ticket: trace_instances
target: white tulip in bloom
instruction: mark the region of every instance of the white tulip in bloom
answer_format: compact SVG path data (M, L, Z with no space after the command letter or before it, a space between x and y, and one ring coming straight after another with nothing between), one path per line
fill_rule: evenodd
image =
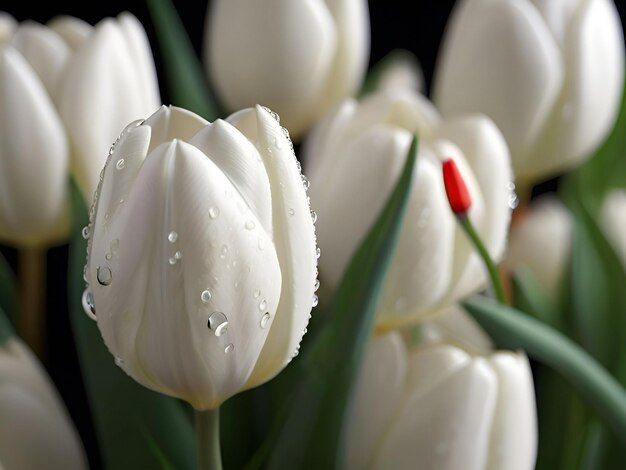
M612 0L461 0L455 8L444 39L434 86L434 101L446 117L471 112L481 112L491 117L504 134L511 151L516 177L526 179L544 177L574 167L591 154L613 128L623 89L624 65L624 40L620 20Z
M487 278L483 265L457 223L448 203L443 183L441 168L443 159L454 158L465 179L473 200L469 215L493 257L498 259L504 249L510 216L511 174L508 150L500 132L489 119L478 115L443 121L429 102L413 91L396 89L372 94L360 102L347 100L317 126L306 143L308 172L313 184L311 192L312 205L320 214L318 225L318 239L323 254L320 265L322 275L332 289L337 286L350 259L374 222L397 182L408 152L413 133L419 134L419 152L409 204L396 253L385 285L379 321L389 326L422 317L484 286Z
M106 19L94 28L78 19L67 17L56 18L46 26L28 21L18 25L8 14L0 14L0 240L13 245L24 246L47 245L64 240L69 230L67 206L67 183L70 171L74 173L87 198L91 200L108 147L127 122L153 112L159 105L156 77L145 32L135 17L125 12L118 20Z
M0 348L0 467L9 470L60 469L75 470L87 469L87 463L81 443L61 400L41 367L32 353L18 339L11 339Z
M123 370L146 387L189 401L197 410L213 409L235 393L267 381L281 371L298 350L315 298L317 257L313 222L300 169L287 133L272 112L258 106L210 123L185 109L163 107L140 125L130 125L113 147L98 190L86 236L90 236L86 277L90 285L84 296L87 311L93 311L105 343Z
M619 257L626 270L626 190L614 190L607 195L603 203L601 211L600 224L603 231L616 253Z
M351 470L369 469L472 470L530 470L534 468L536 453L536 413L532 375L525 353L474 351L445 342L425 343L408 349L398 332L393 332L372 340L368 348L347 424L347 468Z
M529 208L522 213L518 222L513 225L504 264L511 270L522 268L528 269L552 300L557 300L559 290L562 284L571 250L572 216L566 207L556 198L549 196L545 196L531 203Z
M215 0L207 16L205 52L207 70L223 103L230 109L237 109L263 102L278 112L294 137L299 139L322 114L339 101L356 93L366 72L369 55L370 40L368 7L366 0Z

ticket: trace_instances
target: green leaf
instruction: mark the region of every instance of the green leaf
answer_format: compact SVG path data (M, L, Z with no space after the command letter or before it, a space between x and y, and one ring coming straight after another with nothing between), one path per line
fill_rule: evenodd
M381 80L385 75L389 69L400 64L404 64L408 68L413 70L416 76L422 78L422 72L417 59L414 54L409 51L401 49L397 49L390 52L373 66L368 73L360 92L360 97L375 92L380 86Z
M309 343L309 347L301 361L303 370L278 441L270 458L269 468L330 469L343 467L344 423L355 381L358 375L366 345L374 323L377 305L385 276L394 253L407 205L417 153L417 136L412 143L403 172L395 189L377 220L352 259L327 314L332 320L326 324L313 343Z
M5 314L2 307L0 307L0 347L5 345L15 334L12 326Z
M496 303L486 298L478 296L463 303L465 307L500 347L511 349L524 349L529 356L554 369L574 387L622 442L626 444L626 391L605 368L579 346L557 331L535 319L508 306Z
M0 252L0 307L11 320L15 321L17 314L17 285L14 273Z
M220 114L218 107L205 79L201 64L197 57L181 20L171 0L146 0L154 24L163 58L172 104L192 111L211 121L217 119Z
M529 269L523 267L518 269L514 272L512 277L514 300L514 307L523 312L527 312L536 318L560 330L560 323L561 321L558 309L547 295Z
M81 299L84 288L83 267L85 263L86 243L81 234L81 229L89 222L81 194L76 186L72 184L71 193L73 220L73 234L70 249L69 296L70 317L83 375L102 455L108 469L148 469L159 468L165 460L174 467L180 469L195 469L195 438L192 426L178 401L151 391L136 383L114 364L114 359L105 346L96 324L84 314ZM146 431L151 436L151 440L146 440ZM155 455L155 446L161 451Z

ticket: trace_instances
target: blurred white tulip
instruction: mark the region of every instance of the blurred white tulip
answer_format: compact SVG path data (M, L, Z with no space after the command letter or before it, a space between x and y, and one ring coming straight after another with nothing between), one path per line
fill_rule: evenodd
M96 194L87 236L91 233L86 270L90 290L85 291L86 310L95 318L104 340L119 366L144 386L188 401L197 409L214 409L235 393L267 381L281 371L297 351L315 300L317 258L313 223L300 169L288 136L272 112L258 106L210 123L185 109L163 107L141 124L131 124L113 147Z
M509 352L477 352L444 342L428 342L408 349L398 332L372 339L367 351L347 424L347 468L351 470L365 469L476 470L530 470L534 468L537 436L535 399L531 372L526 354Z
M482 263L454 218L445 193L441 169L442 159L453 158L464 177L473 200L469 215L494 259L498 259L504 251L511 210L510 204L512 179L508 149L499 131L489 119L478 115L443 121L426 98L410 90L381 90L358 103L352 99L344 102L319 123L307 141L305 160L312 184L311 197L313 207L321 214L317 227L322 256L320 264L321 273L332 289L337 286L351 257L380 212L396 184L407 154L413 133L419 134L419 154L406 218L384 290L379 320L381 326L391 326L421 318L485 286L487 277Z
M606 196L601 209L600 225L616 253L619 257L626 270L626 190L613 190Z
M434 86L434 100L446 118L472 112L482 112L491 117L501 130L510 148L516 177L526 180L549 176L576 166L591 154L612 129L619 107L623 89L624 65L624 41L621 24L615 6L611 0L461 0L455 8L443 41Z
M209 74L223 103L231 110L253 105L258 102L266 104L279 113L295 139L303 135L321 115L341 100L356 93L364 77L369 57L370 39L368 7L364 0L217 0L212 3L206 22L205 43L205 63Z
M32 353L18 339L11 339L0 347L0 424L0 467L10 470L59 469L70 470L80 470L88 468L82 445L59 396L40 365Z

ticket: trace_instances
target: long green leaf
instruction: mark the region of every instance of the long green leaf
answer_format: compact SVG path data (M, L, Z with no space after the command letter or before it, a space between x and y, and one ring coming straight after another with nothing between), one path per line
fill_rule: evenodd
M165 68L166 77L169 83L169 90L172 103L176 105L193 111L211 122L219 117L219 109L204 77L202 68L180 18L171 0L146 0L156 30Z
M561 320L558 310L552 301L547 295L531 272L526 268L522 267L514 272L512 278L514 297L514 307L523 312L527 312L547 324L558 329Z
M303 358L302 365L304 370L287 415L287 419L270 460L269 468L330 469L343 467L344 420L348 410L354 384L359 371L366 344L371 334L381 289L391 260L393 256L408 200L417 153L417 138L414 138L401 176L383 211L352 259L336 293L328 314L331 318Z
M177 400L153 392L137 384L114 364L114 359L105 346L96 324L83 313L81 298L84 287L83 268L85 261L86 243L81 234L82 227L88 223L88 217L79 191L73 183L71 190L74 227L70 251L69 296L70 315L82 371L103 457L107 468L114 470L121 469L157 469L166 461L179 469L193 469L195 465L195 441L193 429L180 404ZM161 451L157 455L154 451L154 445ZM147 439L146 432L152 438Z
M17 314L17 285L13 271L0 252L0 307L11 320L15 321Z
M465 307L495 341L500 347L526 350L529 356L551 367L561 374L582 396L603 421L610 427L622 443L626 443L626 391L600 364L581 348L557 331L535 319L508 306L496 303L484 297L475 297L463 303Z

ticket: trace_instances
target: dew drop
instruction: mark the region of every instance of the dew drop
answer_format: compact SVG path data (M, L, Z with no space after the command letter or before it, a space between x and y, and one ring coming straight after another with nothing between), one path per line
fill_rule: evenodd
M228 252L228 247L227 245L223 245L220 252L220 259L225 259Z
M288 211L289 215L291 216L295 215L295 210L292 208L291 207Z
M255 228L255 224L253 220L247 220L245 224L245 228L248 230L253 230Z
M221 312L217 311L212 313L209 317L208 321L208 325L209 329L213 332L216 337L219 337L226 333L228 328L228 321L226 315Z
M117 170L123 170L125 166L125 160L122 158L116 162L116 166Z
M113 256L112 253L109 252L105 254L105 259L107 260L111 260Z
M82 304L84 311L89 318L97 322L95 307L92 292L88 288L84 290L82 297Z
M515 183L513 182L508 182L507 185L507 189L510 191L515 191L516 187Z
M305 190L306 190L307 192L310 187L310 182L306 176L302 175L302 182Z
M83 279L86 283L90 282L88 280L88 268L86 264L83 269Z
M123 368L125 365L125 361L119 357L116 357L115 360L116 365Z
M211 219L215 219L219 216L220 212L219 208L215 206L213 206L209 208L209 216Z
M181 251L176 251L174 255L174 257L177 261L178 260L182 259L182 255Z
M519 203L519 199L516 193L515 192L511 192L508 198L508 205L511 209L515 209L518 207Z
M177 259L174 257L170 257L168 261L170 265L175 265L177 263Z
M314 285L314 290L317 291L320 287L320 280L318 279L316 279Z
M103 286L108 286L111 284L112 280L112 273L109 267L99 267L101 266L97 267L97 279L99 284Z
M224 352L226 355L234 350L234 345L231 343L230 343L225 347Z
M316 250L316 258L319 259L321 255L321 251L319 247L317 247Z
M260 324L261 328L265 329L268 326L271 316L269 312L266 312L262 317L260 321Z
M174 231L173 231L168 234L168 240L170 243L174 243L177 241L178 237L178 233Z
M253 294L253 295L255 299L259 297L261 293L261 290L259 289L255 289L254 293Z
M312 210L311 209L310 214L311 218L313 223L315 224L317 220L318 217L316 212Z
M207 303L211 300L212 296L212 294L210 290L206 289L201 294L201 300L203 303Z
M267 309L267 303L266 299L263 299L259 304L258 309L259 307L259 310L263 311Z
M317 295L313 295L312 302L312 307L316 307L319 303L319 299Z
M85 239L89 239L90 235L90 230L89 226L84 226L82 230L82 237Z

